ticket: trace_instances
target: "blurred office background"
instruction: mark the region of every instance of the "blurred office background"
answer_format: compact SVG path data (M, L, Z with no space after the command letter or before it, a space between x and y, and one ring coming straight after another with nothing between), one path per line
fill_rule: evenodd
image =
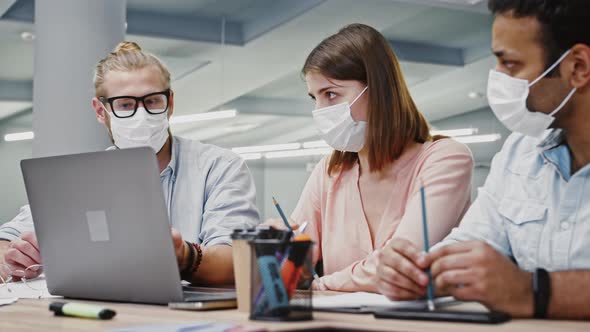
M299 71L305 59L315 45L345 25L357 22L372 25L386 36L401 61L406 80L421 111L436 130L459 130L446 132L469 144L476 161L473 196L487 175L492 157L501 147L508 133L488 109L485 95L488 71L496 64L490 52L492 19L483 0L180 0L170 1L148 0L126 0L126 40L134 41L163 60L172 71L176 121L171 125L174 134L229 148L240 148L254 176L258 193L257 202L263 218L277 216L270 198L276 196L287 213L293 209L313 166L329 151L318 138L311 116L313 106ZM34 55L36 41L35 0L0 0L0 190L0 223L10 220L26 201L19 161L32 156L33 106ZM88 99L87 108L70 111L87 113L91 119L94 114ZM54 131L66 131L77 123L61 123ZM55 84L62 84L62 77L55 77ZM92 92L92 83L88 81L88 89ZM69 107L65 99L62 107Z

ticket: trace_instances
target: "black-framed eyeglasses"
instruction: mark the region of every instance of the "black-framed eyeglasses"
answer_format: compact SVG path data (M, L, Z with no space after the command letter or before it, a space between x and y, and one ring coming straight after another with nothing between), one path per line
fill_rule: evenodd
M171 92L170 89L162 91L148 94L141 97L129 96L118 96L109 98L103 97L98 98L104 103L106 102L110 105L112 113L119 118L128 118L134 116L137 111L140 101L144 106L145 110L150 114L161 114L167 112L169 104L169 100Z

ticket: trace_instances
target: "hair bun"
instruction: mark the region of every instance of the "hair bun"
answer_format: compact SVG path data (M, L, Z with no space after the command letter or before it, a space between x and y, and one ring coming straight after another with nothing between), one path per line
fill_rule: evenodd
M137 51L141 51L141 48L137 43L133 42L123 41L125 42L120 42L115 48L113 52L114 53L130 52Z

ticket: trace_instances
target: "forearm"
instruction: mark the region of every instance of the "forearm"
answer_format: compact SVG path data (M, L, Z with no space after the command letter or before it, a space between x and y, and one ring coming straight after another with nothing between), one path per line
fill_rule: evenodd
M321 290L329 290L347 292L356 292L360 291L369 292L378 292L376 281L376 274L377 258L379 250L376 250L364 259L353 263L347 267L339 271L332 273L321 278L319 285L315 285Z
M201 249L203 254L201 263L197 270L193 275L192 279L192 283L210 286L215 286L230 285L234 284L233 258L232 247L227 245L212 245L214 246L204 247Z
M590 319L590 308L588 305L590 302L590 288L584 286L590 285L590 270L578 270L576 271L567 271L550 273L551 283L551 296L548 311L548 317L552 318L567 319Z

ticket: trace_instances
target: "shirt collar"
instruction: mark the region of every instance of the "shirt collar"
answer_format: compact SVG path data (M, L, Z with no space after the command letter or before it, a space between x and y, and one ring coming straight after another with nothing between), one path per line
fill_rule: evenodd
M538 145L541 154L546 161L554 165L564 180L569 181L571 174L571 157L569 148L565 142L565 137L562 130L558 129L554 129L547 133L543 140Z
M178 141L174 136L170 135L171 141L171 158L169 163L165 169L160 173L161 176L165 175L167 172L171 172L171 175L175 175L176 166L177 162L177 157L179 145Z
M542 151L546 151L557 147L563 144L565 141L564 132L560 129L552 129L547 131L540 143L536 146Z

